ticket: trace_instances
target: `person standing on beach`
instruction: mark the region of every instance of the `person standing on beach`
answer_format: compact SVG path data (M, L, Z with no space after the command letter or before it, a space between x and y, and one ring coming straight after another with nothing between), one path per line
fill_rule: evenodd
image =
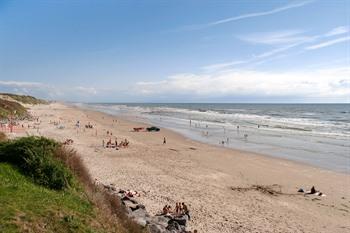
M163 140L163 144L166 144L166 138L164 136Z

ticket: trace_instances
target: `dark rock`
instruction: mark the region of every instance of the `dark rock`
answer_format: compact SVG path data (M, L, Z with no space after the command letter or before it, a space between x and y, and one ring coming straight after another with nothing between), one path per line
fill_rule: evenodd
M156 223L157 225L161 225L165 227L168 225L169 219L168 217L162 216L154 216L150 218L150 222Z
M123 198L122 196L122 201L129 201L135 204L138 204L137 201L129 197L125 196Z
M148 227L148 231L151 233L166 233L168 232L165 227L164 227L160 225L153 224L149 224Z
M136 204L128 200L124 201L123 202L123 203L126 207L131 209L133 211L137 209L138 209L138 204Z
M183 216L172 218L174 219L169 220L169 224L174 221L178 223L179 225L186 226L186 224L188 220L188 219L187 215L181 215Z
M134 221L139 225L143 227L145 227L147 224L147 220L146 219L141 217L142 218L135 218Z
M167 230L172 231L180 231L181 229L181 227L179 223L175 221L171 220L170 220L167 227L166 228Z
M131 213L131 215L137 218L145 218L147 217L148 219L149 215L145 209L140 208L136 210Z

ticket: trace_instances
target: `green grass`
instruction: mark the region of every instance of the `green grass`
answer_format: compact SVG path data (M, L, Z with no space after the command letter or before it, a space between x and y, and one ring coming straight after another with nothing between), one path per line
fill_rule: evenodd
M19 95L7 93L0 93L2 95L10 97L13 99L25 104L46 104L47 102L43 100L35 98L35 97L27 95Z
M145 233L144 229L128 218L122 205L114 196L98 189L95 185L88 171L75 151L67 148L54 140L43 137L25 137L7 141L6 136L0 133L0 232L40 232L88 232Z
M5 93L0 93L0 96L4 96L12 98L12 100L10 99L6 99L0 98L0 119L9 118L7 117L11 116L22 119L23 118L28 117L29 113L28 115L27 109L21 104L33 104L31 105L40 104L47 104L47 102L43 100L30 96L26 95L20 95ZM15 100L19 102L12 101Z
M0 99L0 119L3 118L8 118L11 114L11 116L19 118L23 118L28 116L28 113L25 107L18 103L13 101L3 100L5 99Z
M52 189L61 190L71 185L72 185L72 174L62 161L54 157L55 152L59 149L61 145L54 141L43 137L25 137L13 140L0 142L0 162L6 162L14 165L20 169L21 173L31 178L36 183Z
M102 201L98 202L93 191L89 189L92 183L89 175L81 160L73 151L65 149L62 145L53 140L42 137L25 137L12 140L6 140L6 136L1 133L0 148L0 233L13 232L88 232L127 232L117 219L104 209L105 205Z
M21 174L15 166L5 163L0 163L0 232L4 233L11 232L104 232L110 232L99 220L96 208L91 204L81 188L70 188L63 191L52 190L33 183L31 179Z

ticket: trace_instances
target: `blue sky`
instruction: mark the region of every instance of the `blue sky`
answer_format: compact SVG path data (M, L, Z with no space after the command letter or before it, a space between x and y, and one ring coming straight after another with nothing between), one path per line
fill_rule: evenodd
M342 0L287 1L280 0L234 1L171 1L53 0L34 0L30 1L10 0L0 0L0 91L34 95L39 97L60 100L114 102L350 102L350 1Z

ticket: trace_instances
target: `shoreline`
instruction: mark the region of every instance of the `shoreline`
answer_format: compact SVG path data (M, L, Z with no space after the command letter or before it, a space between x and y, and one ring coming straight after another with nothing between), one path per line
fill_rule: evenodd
M33 106L32 111L42 120L39 133L62 141L67 138L74 139L73 147L82 158L92 176L102 182L108 184L113 183L119 188L137 190L142 194L138 199L153 214L159 212L165 204L173 205L179 201L187 203L190 209L192 219L188 226L190 230L197 229L201 232L249 232L253 231L264 232L350 232L350 224L347 219L350 215L350 175L313 167L287 160L210 145L194 141L163 127L159 133L130 132L135 125L148 126L144 123L137 123L104 113L54 103L49 105ZM119 140L126 138L130 141L130 148L115 150L102 148L102 139L106 137L105 131L111 129ZM326 197L304 196L297 193L298 188L310 189L312 185L327 195ZM94 136L94 132L82 129L78 132L74 126L77 119L84 124L91 122L98 131L98 136ZM276 190L276 195L270 195L254 189L254 184ZM66 127L61 130L49 123L49 121L60 120ZM163 135L167 138L167 145L162 144ZM30 129L29 134L37 134L36 130ZM118 120L117 124L112 124L114 119Z
M322 172L332 172L330 173L349 175L350 177L350 172L335 170L329 168L323 167L300 161L294 160L289 159L271 155L242 149L231 147L224 146L212 143L206 142L201 141L194 138L189 137L182 133L170 128L165 127L161 127L162 130L167 130L179 136L183 137L183 140L187 140L201 144L214 147L220 149L225 149L229 151L241 153L246 153L250 155L273 160L295 164L297 166L305 166L311 169L316 169ZM97 113L104 114L110 117L119 119L127 122L131 124L143 124L147 126L147 127L154 126L147 118L135 117L131 120L126 118L126 116L111 114L113 113L107 113L102 111L91 109L81 107L72 105L67 105L78 110ZM143 120L137 120L141 118ZM350 160L349 163L350 166Z
M183 135L188 138L195 141L216 146L218 145L242 151L251 152L264 155L275 158L285 159L320 168L348 174L350 174L350 165L348 155L348 149L350 145L345 135L339 138L328 137L318 132L310 134L298 133L287 131L271 130L274 126L258 127L258 123L253 127L247 123L248 121L242 119L238 120L231 124L232 119L228 116L219 116L222 117L227 117L227 122L220 123L214 121L206 120L213 116L209 114L201 116L204 120L200 120L200 116L197 116L192 119L192 126L190 121L182 116L182 110L186 112L189 109L178 109L181 114L177 117L177 105L169 105L171 110L167 110L167 105L158 108L151 105L132 105L128 106L120 105L102 105L76 104L76 106L85 109L95 110L126 119L130 118L139 122L143 122L172 130ZM276 124L277 120L275 118L270 124ZM242 137L246 134L249 138ZM174 116L168 115L173 112ZM323 126L323 130L328 130ZM164 114L160 113L164 110Z

